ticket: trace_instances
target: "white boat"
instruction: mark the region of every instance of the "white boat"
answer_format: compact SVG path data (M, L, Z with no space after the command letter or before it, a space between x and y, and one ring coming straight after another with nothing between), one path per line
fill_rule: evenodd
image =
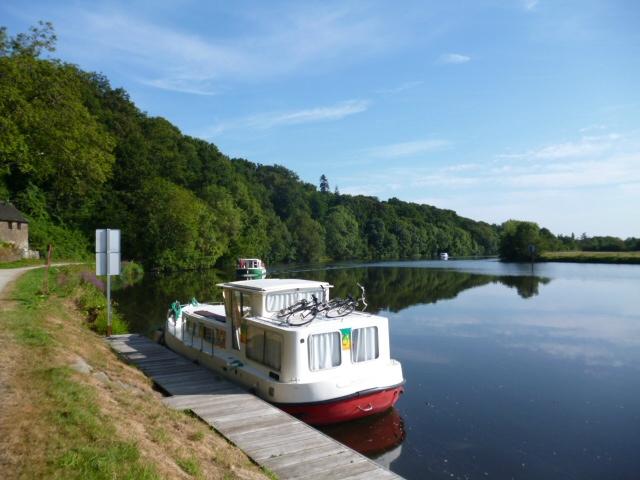
M448 260L449 258L449 256L447 252L444 252L440 253L440 259L443 260Z
M325 282L291 279L241 280L218 285L223 289L224 304L205 304L175 305L169 311L165 333L165 341L168 347L254 391L257 395L308 423L318 425L340 422L384 411L394 405L403 391L404 380L400 363L390 357L388 318L353 310L355 302L330 303L328 296L331 285ZM286 315L297 306L309 306Z

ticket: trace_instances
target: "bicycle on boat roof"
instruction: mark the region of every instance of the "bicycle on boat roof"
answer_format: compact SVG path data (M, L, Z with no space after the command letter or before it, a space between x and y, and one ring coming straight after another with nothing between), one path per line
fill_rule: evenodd
M368 305L365 298L365 289L361 284L356 283L361 290L361 297L356 299L350 293L346 299L336 298L327 302L318 300L315 294L312 294L311 300L303 299L291 305L280 310L277 314L277 318L285 320L289 325L296 326L303 326L313 321L318 314L323 314L328 318L337 318L345 316L353 312L362 303L363 306L362 311L366 309Z

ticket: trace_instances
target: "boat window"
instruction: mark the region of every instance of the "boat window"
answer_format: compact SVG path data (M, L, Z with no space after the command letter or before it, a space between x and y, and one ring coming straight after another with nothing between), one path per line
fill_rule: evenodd
M273 332L266 332L265 337L265 345L264 364L279 372L281 368L282 350L282 345L283 341L282 336Z
M341 336L339 332L329 332L329 333L310 335L308 342L309 362L309 367L311 371L315 371L335 367L341 365Z
M250 359L265 365L279 372L281 368L282 345L283 340L281 335L273 332L266 331L263 329L252 326L248 326L247 331L247 335L246 356Z
M250 306L249 297L238 290L232 292L230 304L232 323L232 348L238 350L240 349L240 334L242 319L252 315L252 311Z
M204 340L208 342L213 343L214 332L214 328L204 327L204 337L203 335Z
M250 326L248 326L247 333L247 337L246 354L248 358L262 363L264 356L264 330Z
M379 355L378 342L378 331L377 327L367 327L365 328L353 329L351 336L351 360L355 363L376 359Z
M319 301L324 301L324 292L321 288L316 290L308 291L292 291L272 293L268 294L266 298L266 309L270 312L276 312L297 302L303 299L311 301L314 294Z

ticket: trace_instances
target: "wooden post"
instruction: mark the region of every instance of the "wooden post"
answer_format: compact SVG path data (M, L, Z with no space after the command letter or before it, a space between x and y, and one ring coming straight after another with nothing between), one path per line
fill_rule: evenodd
M51 263L51 259L53 247L51 243L48 246L47 260L45 273L44 284L44 293L48 295L49 293L49 272Z

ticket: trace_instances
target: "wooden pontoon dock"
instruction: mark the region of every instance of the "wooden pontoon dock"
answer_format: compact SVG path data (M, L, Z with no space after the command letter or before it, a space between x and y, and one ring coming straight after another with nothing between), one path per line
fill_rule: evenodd
M398 479L402 478L355 451L257 397L213 372L202 367L141 335L128 334L108 337L107 342L124 360L140 369L169 395L164 401L170 407L181 410L190 410L245 452L252 460L273 472L281 479L351 479ZM233 372L233 364L228 367Z

